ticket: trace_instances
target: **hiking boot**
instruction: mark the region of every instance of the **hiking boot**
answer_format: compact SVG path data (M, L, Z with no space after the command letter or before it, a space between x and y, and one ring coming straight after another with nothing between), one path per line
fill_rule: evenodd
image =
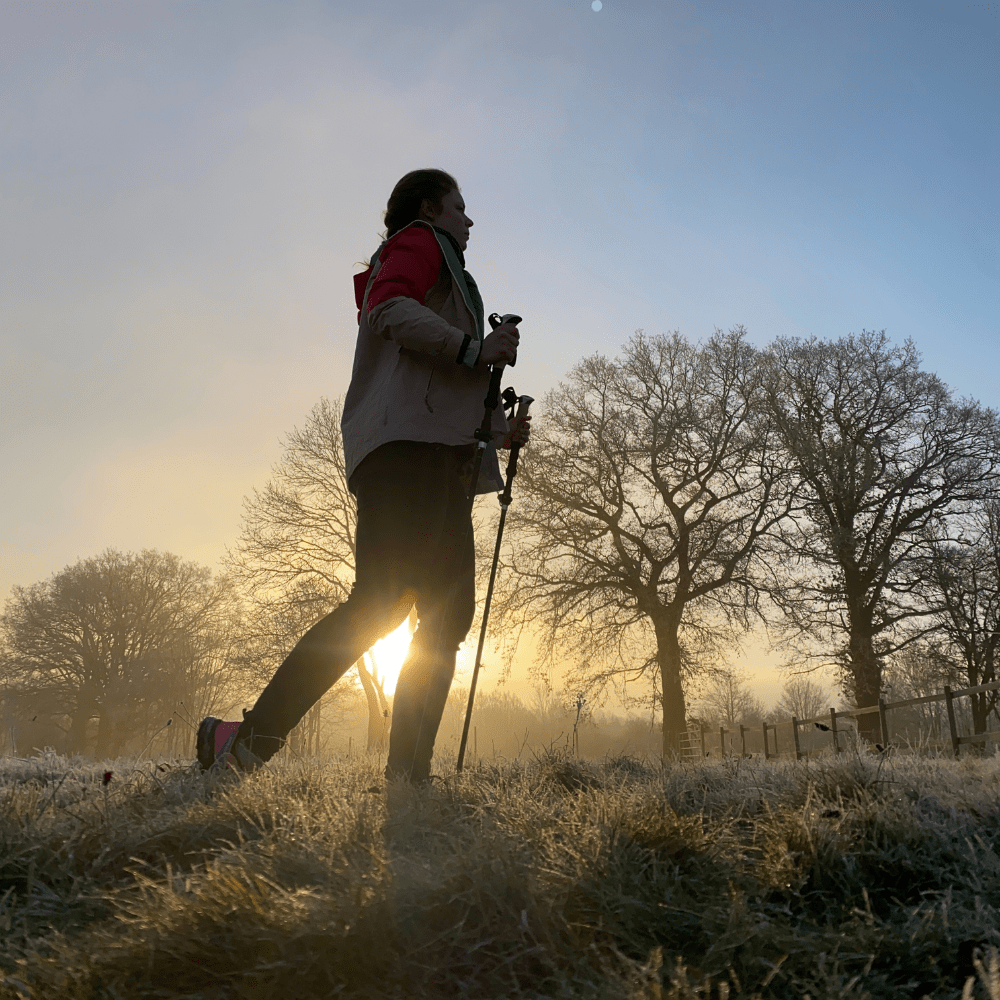
M201 723L197 732L196 745L197 758L203 770L222 770L228 768L247 772L257 770L264 762L247 747L244 741L236 742L241 722L228 722L212 717L206 717Z

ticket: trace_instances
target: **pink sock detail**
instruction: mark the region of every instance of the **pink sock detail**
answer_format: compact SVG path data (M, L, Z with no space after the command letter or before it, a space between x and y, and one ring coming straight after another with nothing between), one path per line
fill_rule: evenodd
M230 722L220 721L217 725L214 731L214 752L217 757L226 747L226 744L239 728L241 723L237 721Z

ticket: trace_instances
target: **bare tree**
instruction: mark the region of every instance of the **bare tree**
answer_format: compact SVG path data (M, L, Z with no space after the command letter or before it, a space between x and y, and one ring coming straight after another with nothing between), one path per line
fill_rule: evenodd
M340 425L342 401L323 398L312 410L303 427L293 429L286 439L282 456L273 468L271 480L245 500L242 532L235 549L227 554L227 567L247 591L255 613L249 653L261 665L263 681L269 678L275 667L308 628L348 596L354 578L357 503L348 486ZM370 669L362 656L355 665L368 705L368 750L383 750L391 711L374 663ZM318 702L302 724L314 727L321 706Z
M210 570L172 555L146 550L137 555L108 550L97 557L81 561L31 587L15 587L1 618L5 690L27 708L43 704L52 717L65 719L67 749L80 753L90 749L88 732L92 719L98 721L94 753L99 757L114 756L137 739L145 743L154 727L161 728L183 700L191 712L213 697L229 671L235 614L232 591L226 580L213 580Z
M730 726L743 722L758 721L764 718L766 710L762 702L753 693L743 675L735 670L730 668L716 671L705 687L704 692L699 700L700 711L705 720L711 720Z
M816 718L821 715L828 706L827 694L823 687L806 676L794 676L784 683L781 695L773 710L774 716L785 718L794 717L800 720Z
M962 673L946 642L942 644L934 634L924 639L909 645L888 657L885 665L884 684L888 699L895 702L940 695L943 685L960 686ZM939 739L947 732L948 724L945 702L934 699L924 703L894 709L891 714L892 737L919 741L928 737ZM966 717L968 703L964 698L955 700L953 707L960 725L964 726L971 722L971 713Z
M937 608L936 618L940 632L955 654L951 659L963 664L964 682L971 688L996 681L997 660L1000 655L1000 501L989 499L960 524L956 541L934 539L930 561L931 600ZM974 733L985 733L989 714L996 709L998 698L996 690L970 695Z
M894 347L884 333L862 332L833 342L779 338L766 353L768 402L789 464L807 491L807 516L786 523L786 557L771 589L793 637L834 641L836 662L844 670L846 683L858 707L876 706L881 689L883 659L931 626L916 622L927 610L915 596L923 581L916 556L924 546L927 526L965 509L995 487L998 465L997 415L971 401L953 401L946 386L935 375L922 371L913 342Z
M771 445L771 430L763 414L758 358L739 327L728 334L718 331L700 347L677 335L649 337L637 332L614 362L597 355L578 363L559 387L545 398L545 416L537 420L519 477L519 500L511 509L511 549L497 607L498 619L515 630L541 625L549 663L560 650L585 665L574 684L600 690L616 676L652 674L662 706L664 753L675 751L686 722L683 676L726 630L746 628L757 599L752 568L757 549L792 503L784 468Z

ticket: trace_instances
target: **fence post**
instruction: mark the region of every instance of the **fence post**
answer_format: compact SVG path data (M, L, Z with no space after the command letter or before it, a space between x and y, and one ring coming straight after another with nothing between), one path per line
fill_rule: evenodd
M800 759L802 755L800 750L799 735L799 724L797 718L793 716L792 718L793 734L793 743L796 762Z
M746 747L745 730L743 725L741 722L740 727L741 755L744 759L747 756L746 751Z
M724 727L720 726L719 732L720 736L720 753L722 758L724 759L726 755L725 748L725 735L726 731Z
M704 723L699 723L701 755L702 759L704 759L706 755L705 740L705 735L707 727Z
M882 744L884 748L888 749L890 740L886 702L881 695L879 698L879 717L882 740Z
M953 705L953 696L950 686L944 685L944 692L953 750L956 758L960 757L960 747Z
M766 721L762 723L764 754L765 760L769 759L768 736L768 726Z
M832 735L835 753L839 754L841 751L839 744L836 716L836 711L832 706L830 709L831 727Z

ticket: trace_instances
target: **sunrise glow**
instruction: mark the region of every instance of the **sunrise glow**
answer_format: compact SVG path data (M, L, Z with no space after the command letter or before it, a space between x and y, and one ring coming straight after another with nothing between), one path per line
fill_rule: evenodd
M405 620L397 629L376 643L371 651L375 662L378 675L383 681L383 690L386 695L392 695L395 690L400 670L407 654L411 639L409 620Z

